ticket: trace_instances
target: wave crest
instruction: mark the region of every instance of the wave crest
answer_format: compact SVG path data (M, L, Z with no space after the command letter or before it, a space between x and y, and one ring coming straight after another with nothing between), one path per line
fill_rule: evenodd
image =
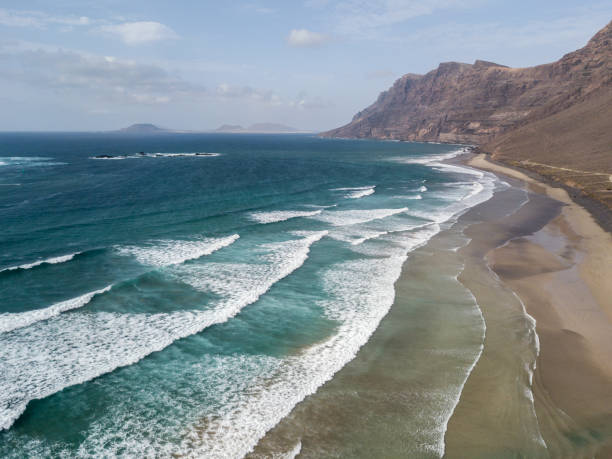
M133 256L141 264L157 267L161 267L180 264L186 261L196 259L214 252L228 246L240 238L238 233L230 236L221 238L205 238L193 241L183 240L165 240L157 241L155 245L145 246L123 246L116 249L120 255Z

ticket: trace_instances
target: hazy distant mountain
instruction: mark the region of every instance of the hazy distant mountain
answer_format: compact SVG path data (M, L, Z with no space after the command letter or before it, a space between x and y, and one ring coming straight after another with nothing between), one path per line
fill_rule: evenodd
M148 123L141 123L137 124L133 124L130 126L119 130L116 132L129 133L139 133L146 134L157 133L174 132L174 131L156 126L152 124Z
M252 125L247 129L252 132L299 132L300 130L295 128L280 124L272 123L257 123Z
M216 129L217 132L241 132L245 131L245 128L239 125L235 125L225 124Z
M215 132L236 133L294 133L305 132L293 127L275 123L257 123L249 126L250 127L245 128L239 125L232 125L226 124L219 127Z

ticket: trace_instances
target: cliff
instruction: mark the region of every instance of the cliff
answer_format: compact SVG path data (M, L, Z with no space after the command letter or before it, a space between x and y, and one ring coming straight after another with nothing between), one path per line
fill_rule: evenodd
M452 62L440 64L438 68L424 75L407 74L397 80L391 88L380 95L375 103L355 115L349 124L322 134L327 137L373 138L482 144L529 119L550 115L570 105L579 98L604 85L609 85L612 77L610 70L612 43L610 36L612 29L612 23L601 31L583 48L565 56L557 62L530 68L510 68L490 62L477 61L473 64Z
M470 64L452 62L443 64L425 75L408 74L398 79L390 89L380 94L376 102L356 115L349 124L320 135L327 137L374 138L476 144L499 160L532 170L581 190L612 208L612 82L612 21L594 36L583 48L566 55L556 62L529 68L511 68L490 62L480 61Z

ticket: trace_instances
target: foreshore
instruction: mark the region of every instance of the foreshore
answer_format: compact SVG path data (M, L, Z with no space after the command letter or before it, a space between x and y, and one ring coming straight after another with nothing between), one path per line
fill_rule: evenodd
M490 163L482 156L469 156L468 166L493 172L512 185L484 203L473 207L424 246L411 253L397 282L394 306L359 354L314 394L301 403L260 441L250 458L299 453L299 457L611 457L612 434L612 284L612 239L583 208L572 201L564 190L547 185L514 170ZM466 288L473 297L466 298L462 288Z
M540 347L533 383L535 405L541 432L552 457L566 454L593 457L610 457L612 453L612 275L612 235L599 226L587 210L572 200L564 189L545 184L516 170L492 163L481 154L468 161L469 165L520 180L533 192L542 194L562 204L559 214L533 234L518 234L503 245L487 252L486 259L491 268L507 286L515 292L535 321ZM514 221L506 222L510 227L518 222L515 215Z

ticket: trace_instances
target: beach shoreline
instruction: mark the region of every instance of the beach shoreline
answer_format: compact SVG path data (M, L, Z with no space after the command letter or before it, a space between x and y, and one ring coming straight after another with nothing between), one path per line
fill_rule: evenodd
M467 165L522 181L531 192L546 196L562 204L559 213L533 234L518 234L499 247L489 250L485 255L488 265L506 285L514 291L535 321L540 347L533 379L535 406L541 431L552 455L564 454L569 451L599 457L608 457L612 450L612 395L609 390L612 380L612 287L606 279L612 279L612 235L598 224L589 211L572 199L565 189L542 182L519 171L491 162L483 155L477 155L467 161Z
M478 146L470 145L471 152L475 157L472 166L493 172L496 171L501 174L514 177L524 181L533 181L554 189L564 190L567 194L567 198L588 211L599 226L607 232L612 233L612 210L602 202L589 196L581 190L570 186L560 181L538 174L536 171L524 168L495 159L487 152L483 152ZM482 167L475 164L480 163Z
M491 172L511 185L484 202L469 209L453 224L410 255L395 286L397 295L390 311L356 357L266 434L247 458L259 458L299 450L298 457L369 457L373 455L429 457L543 457L572 456L605 457L611 453L612 400L606 392L612 377L608 363L612 348L607 331L612 316L603 303L609 291L604 279L612 273L609 263L610 234L601 228L584 208L573 202L564 190L549 186L512 169L489 163L482 156L468 155L452 159L473 168ZM453 332L439 327L459 308L469 309L469 302L441 282L453 276L471 295L485 327L478 333L479 318L463 325L475 327L470 359L463 359L468 348L452 348L454 340L445 341L449 347L432 352L433 343ZM424 411L415 425L415 410L420 410L423 397L437 397L440 391L435 386L446 373L450 361L435 361L442 354L462 355L466 374L456 390L456 401L443 411L445 419L429 419ZM440 442L415 446L415 432L431 429ZM573 306L588 297L588 308Z

